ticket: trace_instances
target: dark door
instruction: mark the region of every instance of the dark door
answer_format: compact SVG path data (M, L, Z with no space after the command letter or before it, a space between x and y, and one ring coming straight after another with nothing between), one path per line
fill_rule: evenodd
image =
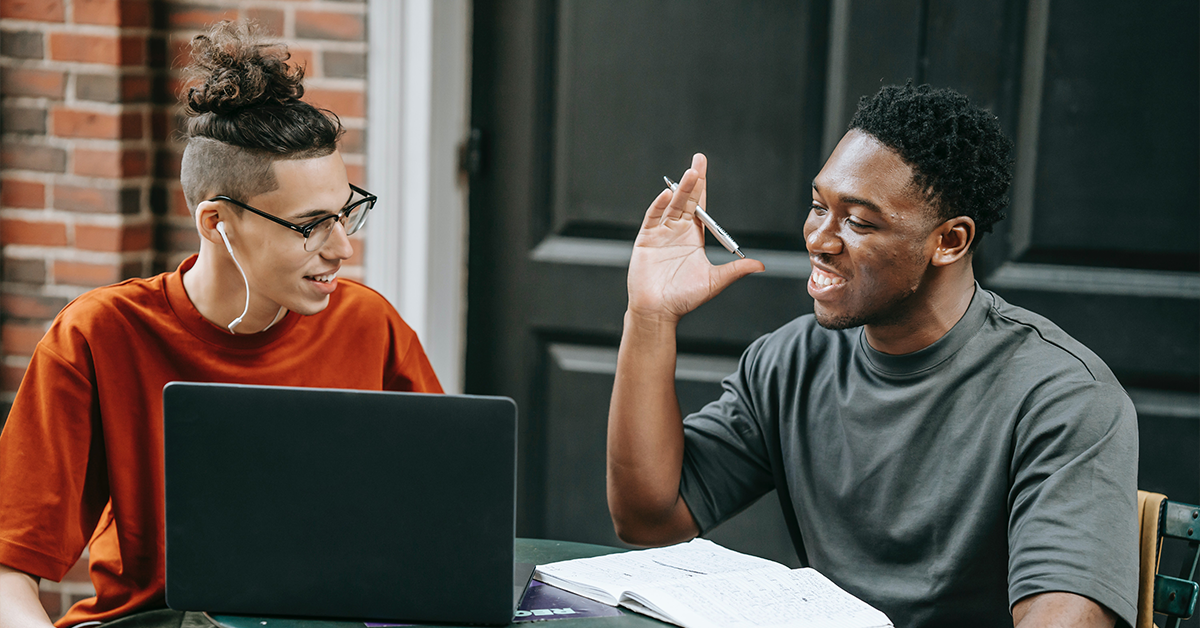
M1197 184L1197 8L1194 0L1139 6L1078 0L983 3L967 0L737 2L665 0L476 3L471 123L481 131L480 169L472 176L467 390L513 396L521 409L518 534L615 545L604 496L605 423L626 296L626 267L637 225L665 175L678 176L696 150L710 156L710 211L768 271L745 279L683 320L679 333L678 392L686 413L719 395L719 383L749 341L812 309L804 287L809 271L800 230L810 200L809 183L843 132L860 96L907 79L955 88L996 113L1018 146L1019 162L1010 215L976 257L980 281L1009 300L1045 315L1096 351L1124 381L1139 408L1143 453L1141 484L1180 499L1200 500L1200 334L1200 232ZM769 496L712 534L732 547L796 564L774 496ZM710 259L719 264L732 258L710 239Z

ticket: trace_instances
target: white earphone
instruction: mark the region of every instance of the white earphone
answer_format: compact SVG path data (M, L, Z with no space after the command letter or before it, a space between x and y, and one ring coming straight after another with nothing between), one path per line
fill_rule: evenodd
M223 221L217 222L216 228L223 240L227 249L231 255L233 254L230 242L228 238L225 230Z
M234 333L234 327L242 322L244 316L247 314L250 300L250 291L248 281L244 271L234 255L231 244L228 238L225 230L223 221L217 223L216 229L222 238L225 245L230 255L243 278L245 284L246 294L246 299L244 308L242 313L227 326L231 334Z

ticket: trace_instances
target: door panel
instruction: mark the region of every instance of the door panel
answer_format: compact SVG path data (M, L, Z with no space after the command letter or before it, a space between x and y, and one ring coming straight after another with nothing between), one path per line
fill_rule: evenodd
M745 242L785 239L794 248L799 241L803 214L797 210L811 199L801 173L813 170L819 156L810 135L819 132L824 71L824 44L811 33L824 33L824 23L811 2L788 3L642 2L630 0L615 2L564 1L557 6L554 107L553 235L587 234L631 240L641 218L639 211L662 187L663 174L677 179L694 151L707 152L722 176L708 204L721 209L725 228L735 230ZM746 109L745 102L760 104Z

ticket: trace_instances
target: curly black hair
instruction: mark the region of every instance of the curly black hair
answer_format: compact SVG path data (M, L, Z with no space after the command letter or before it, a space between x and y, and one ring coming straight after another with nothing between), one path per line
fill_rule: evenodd
M1006 194L1012 178L1012 142L1002 134L997 117L971 104L967 97L949 89L935 89L928 85L913 86L911 80L903 86L884 86L873 98L863 97L848 129L867 133L896 152L914 171L913 186L926 197L939 221L965 215L975 222L977 234L971 248L1005 216L1003 210L1009 202Z
M295 152L305 155L332 152L342 131L337 115L302 101L304 68L287 64L290 55L285 45L265 43L260 30L253 22L227 22L219 22L207 32L194 37L191 44L191 64L184 70L188 79L183 96L185 114L189 117L187 131L188 137L207 137L237 146L296 158Z
M198 203L218 193L243 201L276 188L273 161L323 157L334 152L344 128L335 114L302 101L304 68L288 64L289 54L285 45L267 42L255 23L225 21L192 38L191 61L185 71L187 79L181 96L187 121L185 136L187 140L181 163L181 180L189 211L194 212ZM230 209L239 214L241 210L235 206Z

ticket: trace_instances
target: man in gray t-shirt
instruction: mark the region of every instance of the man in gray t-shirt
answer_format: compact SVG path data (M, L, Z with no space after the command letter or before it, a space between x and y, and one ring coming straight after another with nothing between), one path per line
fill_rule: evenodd
M1134 621L1137 583L1136 416L1126 395L1102 361L1047 320L1008 303L976 285L970 260L977 241L1001 216L1011 172L1010 149L994 118L952 91L909 86L887 88L861 104L848 132L813 182L813 204L803 230L813 269L808 285L815 311L754 342L724 385L724 395L684 421L674 393L675 327L680 317L763 265L747 258L714 268L703 255L703 232L694 208L704 205L706 161L697 154L675 193L664 191L649 208L630 261L629 298L609 419L608 489L610 510L619 535L631 543L657 545L687 540L731 517L771 489L777 489L798 550L807 563L889 615L897 626L1111 626Z

